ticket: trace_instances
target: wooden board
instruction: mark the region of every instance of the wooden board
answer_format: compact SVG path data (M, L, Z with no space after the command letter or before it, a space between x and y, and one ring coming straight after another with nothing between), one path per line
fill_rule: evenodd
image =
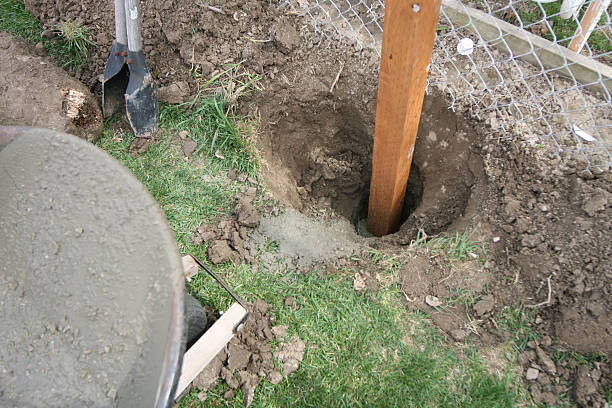
M603 12L610 4L610 0L593 0L589 5L572 40L569 45L569 49L577 53L580 53L597 24Z
M180 396L183 392L195 378L225 346L231 339L234 335L233 330L242 320L247 315L247 310L242 307L238 303L234 303L202 336L199 340L191 346L184 355L182 368L174 399Z
M373 235L381 236L397 230L400 221L407 181L414 151L414 146L424 95L427 76L426 70L431 59L433 44L441 0L424 1L386 0L385 7L383 38L379 78L371 184L368 218L368 229Z

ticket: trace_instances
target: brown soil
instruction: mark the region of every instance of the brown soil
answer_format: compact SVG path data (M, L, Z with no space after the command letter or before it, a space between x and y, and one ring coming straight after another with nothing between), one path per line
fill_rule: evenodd
M400 272L407 298L419 300L415 306L427 311L452 340L474 335L486 344L505 341L505 335L495 326L499 311L506 305L534 305L547 301L549 277L551 301L534 308L538 323L532 328L543 336L538 344L532 343L520 362L525 367L538 366L538 380L529 387L534 400L551 403L553 394L562 392L558 382L568 380L574 383L573 399L582 406L602 406L603 391L612 381L606 356L581 367L563 361L557 362L554 372L547 357L555 351L597 352L609 355L612 351L611 293L612 179L610 172L584 173L585 164L577 157L553 155L555 149L547 144L504 139L479 122L447 110L444 96L432 94L425 99L406 207L411 210L398 233L368 241L375 247L403 253L420 229L430 236L445 231L476 230L474 237L488 243L490 259L482 266L473 264L457 271L420 253ZM213 1L201 6L192 3L151 0L142 3L145 52L153 75L163 86L186 81L192 95L195 91L193 71L207 78L228 63L242 61L246 68L263 76L265 90L241 105L242 110L257 108L262 122L258 143L268 187L280 201L321 219L344 217L359 225L367 199L376 97L376 54L368 50L357 51L337 41L317 39L301 21L281 8L257 1ZM68 17L88 27L94 34L99 47L92 50L90 61L77 72L77 77L96 90L112 39L112 5L91 0L68 4L45 0L38 2L26 1L27 6L48 25ZM451 317L435 312L425 301L425 295L448 298L447 287L468 277L478 289L485 283L487 295L467 309L471 316L477 316L478 334L466 329L465 309L450 309ZM228 248L235 251L230 238L225 240ZM186 94L184 83L180 83L181 95ZM331 87L340 71L339 81Z
M206 400L206 391L215 387L219 378L223 380L228 388L224 395L228 399L233 398L236 389L241 388L246 408L253 402L255 388L261 379L267 379L273 384L278 384L285 377L296 371L304 356L305 344L298 336L289 337L286 326L274 325L274 316L269 313L270 305L259 299L247 305L250 314L243 328L198 376L193 380L193 386L203 391L197 397L202 401ZM209 314L209 324L213 323L217 316ZM274 340L280 343L276 347L269 344ZM276 369L275 361L280 369Z
M102 117L100 109L93 95L83 84L71 77L62 69L56 66L44 52L7 33L0 32L0 125L37 126L73 134L93 142L99 137L102 129Z

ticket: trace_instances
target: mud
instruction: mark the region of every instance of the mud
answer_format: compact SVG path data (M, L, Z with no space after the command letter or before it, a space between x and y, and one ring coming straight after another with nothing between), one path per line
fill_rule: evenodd
M275 325L275 319L269 304L260 299L246 305L251 313L243 328L213 360L205 370L194 379L193 386L203 391L197 396L202 400L206 399L205 391L209 390L215 387L220 378L227 386L225 397L229 399L233 398L236 389L240 388L243 394L243 401L247 407L253 402L254 392L259 382L265 379L274 384L278 384L286 377L297 370L304 356L305 343L295 335L289 339L287 326ZM277 342L279 346L273 346L273 342Z
M413 180L408 206L414 208L397 234L367 241L371 246L393 252L404 252L419 228L429 236L445 231L476 230L474 238L488 242L490 257L482 272L494 277L487 284L488 299L469 307L470 316L478 314L480 339L486 344L504 342L505 338L495 326L495 317L504 306L535 305L548 299L547 278L551 280L551 301L533 310L539 321L533 330L552 339L551 345L539 345L549 356L556 350L610 353L610 301L612 214L610 170L594 170L592 174L581 173L585 166L579 157L553 154L557 148L547 140L526 141L520 127L510 130L515 140L508 140L491 130L494 121L479 122L469 119L469 112L449 112L443 95L432 94L425 100L414 159L419 178ZM208 78L223 68L223 63L240 62L252 72L262 75L264 91L252 95L238 106L245 113L256 107L261 125L257 146L264 160L263 175L278 201L318 220L328 222L341 219L357 225L367 196L376 101L377 57L371 50L356 50L334 39L325 41L311 33L307 25L278 5L258 2L212 1L205 4L154 0L143 3L145 53L154 76L163 86L186 81L192 96L198 88L192 73ZM94 90L98 89L98 80L112 40L112 5L89 0L69 4L47 0L39 2L26 1L27 6L48 25L69 17L92 30L99 46L92 50L90 61L75 74ZM550 403L550 393L559 392L557 378L575 383L574 400L581 404L601 405L603 391L611 382L608 364L603 360L589 365L589 374L596 369L602 373L593 384L575 367L556 368L556 377L546 372L532 388L532 397ZM442 280L452 272L435 263L437 281L420 282L412 277L405 281L412 297L444 296ZM464 328L462 319L438 319L438 323L452 340L478 335ZM523 359L526 369L540 361L535 357ZM375 279L364 273L361 278L366 286ZM288 236L279 237L280 252ZM185 97L185 86L175 86ZM409 273L424 274L417 268Z
M172 295L176 287L182 295L182 270L174 238L157 203L128 170L93 146L73 136L40 129L30 129L0 152L0 224L0 302L2 306L2 331L0 335L0 406L153 406L160 381L172 383L177 367L165 365L164 359L179 358L180 331L172 338ZM171 343L176 345L174 350L168 348Z
M49 57L29 44L6 33L0 33L0 125L39 126L76 135L94 143L102 132L102 115L96 100L87 87L70 76L65 71L54 64Z

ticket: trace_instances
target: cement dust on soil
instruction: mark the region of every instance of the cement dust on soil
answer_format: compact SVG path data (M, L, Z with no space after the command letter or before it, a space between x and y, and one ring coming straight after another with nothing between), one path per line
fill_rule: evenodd
M450 340L470 336L485 344L506 342L507 334L497 327L500 312L507 306L534 305L547 300L550 277L551 301L532 310L532 329L542 337L538 345L532 344L520 361L524 369L539 367L537 380L527 380L534 402L550 403L561 393L560 380L573 383L569 395L580 406L601 406L611 382L610 367L605 357L578 367L571 360L557 360L554 372L542 362L562 351L610 353L612 254L612 179L608 169L586 174L580 157L552 154L557 149L546 141L525 141L520 134L512 141L493 133L486 124L446 110L446 98L433 90L424 103L414 159L417 174L410 184L408 206L413 208L398 232L382 238L355 238L355 246L364 243L379 250L404 253L419 228L429 236L448 231L475 231L472 238L488 243L488 259L484 265L473 263L468 270L448 270L444 263L419 254L399 273L408 298L422 300L428 295L445 299L446 276L481 276L486 283L486 296L464 310L452 309L458 316L478 316L476 330L466 330L463 318L436 320ZM144 47L153 76L164 87L177 83L173 98L196 94L195 70L205 79L223 70L223 64L241 62L246 69L262 76L263 92L252 94L238 106L244 114L256 108L261 124L257 147L263 159L262 174L278 201L320 222L332 223L341 220L359 225L367 199L375 113L378 57L372 50L357 50L336 38L322 40L311 32L308 25L276 4L254 1L215 1L198 3L151 0L142 4ZM91 30L99 47L91 49L89 60L75 75L95 91L99 91L98 77L106 60L113 33L112 4L90 0L74 3L26 0L27 7L48 26L69 18ZM295 235L277 230L279 250L303 254L309 249L283 243ZM273 227L262 220L259 228L272 233ZM414 279L433 269L430 280ZM296 224L304 219L288 210L285 217L295 214ZM369 282L368 271L364 270L362 280ZM343 66L337 85L331 86ZM423 310L435 311L423 303ZM230 238L227 245L234 252Z

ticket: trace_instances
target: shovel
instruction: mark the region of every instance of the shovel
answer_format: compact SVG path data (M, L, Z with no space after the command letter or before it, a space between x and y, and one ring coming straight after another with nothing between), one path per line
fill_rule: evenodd
M103 116L108 117L122 109L125 104L125 91L128 85L129 75L128 69L125 63L127 58L127 35L125 9L123 0L114 0L115 12L115 40L113 43L111 51L104 70L102 101Z
M147 68L142 50L142 42L139 21L139 5L137 0L114 0L116 37L104 71L103 92L103 113L106 118L125 106L127 118L136 136L143 138L151 138L158 127L158 107L157 90L150 73Z
M142 50L142 41L139 22L139 0L125 0L125 11L128 45L128 49L126 63L129 70L129 79L125 93L125 100L127 117L136 136L150 139L158 128L159 116L157 89L151 75L146 66L144 54Z

